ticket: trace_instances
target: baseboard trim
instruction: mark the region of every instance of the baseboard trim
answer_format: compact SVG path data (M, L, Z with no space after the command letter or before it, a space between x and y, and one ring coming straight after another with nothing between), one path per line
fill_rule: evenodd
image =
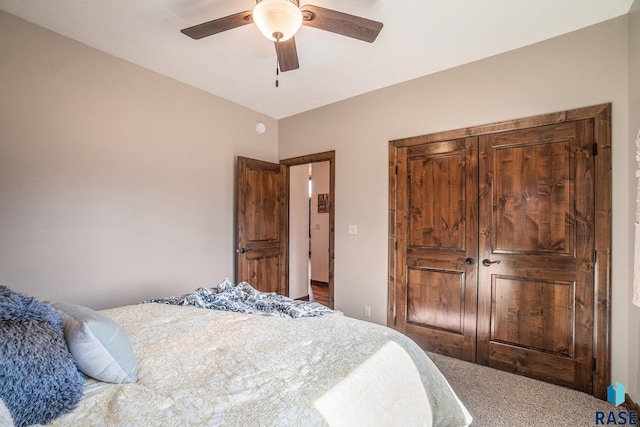
M296 298L296 300L309 301L309 295L305 295L307 296L301 296L303 297Z

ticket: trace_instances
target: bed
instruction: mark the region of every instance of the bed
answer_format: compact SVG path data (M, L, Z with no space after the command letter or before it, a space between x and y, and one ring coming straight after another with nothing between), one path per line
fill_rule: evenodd
M389 328L347 317L337 312L314 317L294 318L232 312L158 303L147 303L104 310L99 313L119 325L127 336L135 357L137 373L136 381L118 384L86 378L82 397L75 409L53 420L53 426L245 426L462 426L471 423L471 417L440 372L421 349L407 337Z

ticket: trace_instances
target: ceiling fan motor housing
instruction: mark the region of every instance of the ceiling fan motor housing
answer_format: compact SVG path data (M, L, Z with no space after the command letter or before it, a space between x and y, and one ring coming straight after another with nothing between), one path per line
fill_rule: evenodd
M289 0L262 0L253 8L253 20L265 37L274 41L285 41L293 37L302 24L302 14L295 1Z

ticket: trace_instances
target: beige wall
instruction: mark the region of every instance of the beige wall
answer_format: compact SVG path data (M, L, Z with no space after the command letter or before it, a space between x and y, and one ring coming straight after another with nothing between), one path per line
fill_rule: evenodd
M277 161L277 121L88 47L0 11L0 283L44 299L66 300L100 308L136 302L140 299L189 291L200 285L212 285L234 274L234 167L237 154ZM256 121L266 122L268 132L259 136L255 131Z
M632 388L630 371L637 370L637 362L629 359L638 344L637 327L632 331L629 324L629 292L632 257L630 196L634 180L629 161L627 16L531 46L367 94L282 120L279 124L279 157L286 158L336 149L336 194L335 307L349 316L362 318L364 305L371 306L371 321L386 324L387 287L388 144L390 140L604 103L613 102L613 298L613 378ZM358 224L358 236L347 236L347 224Z
M638 167L634 154L636 150L635 141L640 129L640 14L640 0L635 0L629 15L629 33L628 37L629 49L629 139L630 151L629 156L631 171ZM640 401L640 341L638 337L640 329L640 307L630 306L629 313L629 328L628 332L629 352L629 378L628 385L631 395L635 397L635 401ZM636 194L635 187L636 181L632 179L632 187L629 200L634 201ZM630 213L632 220L636 217L634 215L635 203L630 203L631 212ZM631 299L631 287L629 287L629 302ZM634 258L639 259L640 254L636 253Z

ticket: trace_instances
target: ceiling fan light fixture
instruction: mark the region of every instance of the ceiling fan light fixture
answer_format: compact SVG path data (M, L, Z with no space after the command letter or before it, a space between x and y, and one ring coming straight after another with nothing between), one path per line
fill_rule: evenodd
M291 38L301 26L303 18L300 10L292 0L261 0L254 8L252 13L254 22L265 37L273 41L285 41Z

